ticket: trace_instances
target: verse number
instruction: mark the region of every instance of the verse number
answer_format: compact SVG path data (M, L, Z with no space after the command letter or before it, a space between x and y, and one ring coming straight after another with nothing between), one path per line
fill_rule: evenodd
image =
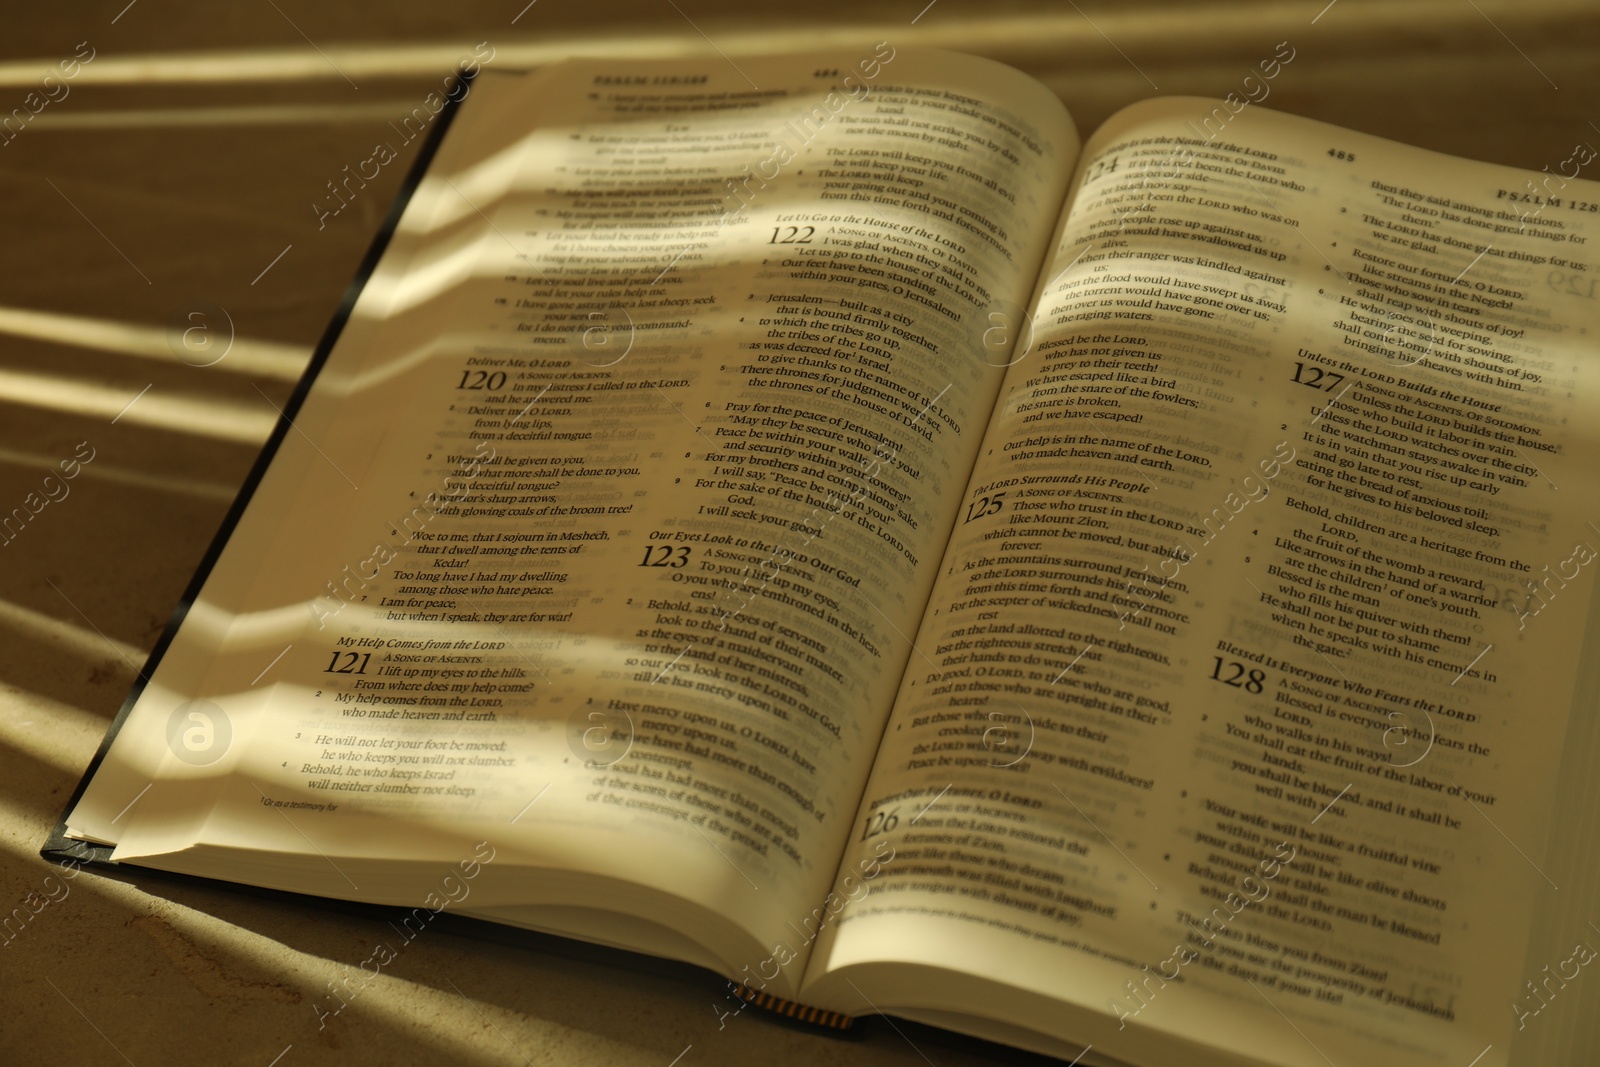
M887 812L875 812L868 816L863 831L862 842L872 837L894 830L898 824L898 807Z
M677 570L687 565L691 554L691 546L649 545L646 549L643 560L637 565L643 567L669 567Z
M1296 369L1293 379L1295 383L1322 390L1333 391L1345 377L1342 373L1327 371L1315 365L1297 361L1295 365ZM1322 384L1326 378L1328 384Z
M1259 668L1247 669L1244 664L1234 661L1226 661L1221 657L1214 657L1214 668L1211 679L1233 687L1244 688L1248 693L1257 694L1262 692L1265 679L1265 672ZM1229 672L1224 676L1225 671Z
M983 496L968 506L964 523L968 523L1000 512L1004 505L1004 491L990 496Z
M1547 276L1547 285L1558 293L1568 294L1591 299L1595 298L1598 279L1584 279L1560 270L1551 270Z
M1330 148L1327 153L1329 157L1348 162L1354 162L1356 158L1355 154L1342 149L1338 149Z
M811 243L814 232L814 226L799 226L774 227L769 242L773 244L784 243L806 244Z
M335 651L331 654L330 663L323 671L325 673L364 674L370 658L370 653L342 652Z
M505 372L487 372L480 370L464 370L456 388L463 390L498 390L504 386L507 377Z

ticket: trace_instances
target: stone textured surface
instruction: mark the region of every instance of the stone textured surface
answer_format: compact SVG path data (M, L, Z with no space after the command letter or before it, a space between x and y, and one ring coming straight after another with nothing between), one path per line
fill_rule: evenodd
M0 16L0 115L8 112L84 40L96 56L61 98L0 150L0 511L9 511L84 440L96 451L66 499L51 504L0 550L0 916L51 885L37 852L252 463L259 443L384 214L410 155L386 168L351 207L319 228L311 203L480 40L495 45L497 67L533 66L570 54L740 52L890 41L979 51L1037 74L1066 100L1085 131L1131 100L1162 94L1225 95L1281 39L1298 49L1267 105L1449 152L1537 169L1565 159L1576 141L1600 139L1589 108L1600 85L1600 12L1588 3L1364 3L1352 0L1267 3L1091 2L1043 7L966 1L747 5L721 0L587 4L519 0L321 4L301 0L225 5L186 0L107 0L9 10ZM929 1033L880 1027L860 1042L820 1038L747 1013L718 1028L714 979L632 958L465 923L441 923L416 939L338 1015L318 1018L326 987L395 935L383 921L337 908L168 879L84 875L0 945L0 1063L15 1064L614 1064L970 1064L1001 1059L1000 1050L950 1047ZM188 367L167 349L168 322L202 300L226 310L242 347L217 367Z

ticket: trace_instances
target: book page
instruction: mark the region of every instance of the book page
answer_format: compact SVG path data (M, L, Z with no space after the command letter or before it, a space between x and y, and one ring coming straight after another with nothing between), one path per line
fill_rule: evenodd
M717 947L728 974L767 963L830 885L898 679L1004 369L980 355L993 301L1025 302L1044 256L1078 147L1070 119L1045 89L982 59L903 54L884 41L850 55L565 65L470 100L208 585L71 825L83 835L117 841L116 858L219 874L220 857L265 884L361 899L416 896L414 882L374 885L356 872L453 860L481 838L497 855L474 885L473 909L615 908L704 940L719 922L747 932ZM234 739L214 764L193 759L215 751L219 723Z
M1136 1060L1210 1047L1216 1062L1453 1064L1502 1062L1517 1015L1530 910L1559 892L1538 865L1554 799L1550 787L1574 693L1596 548L1592 407L1600 400L1592 354L1600 203L1587 142L1559 148L1544 175L1460 161L1238 104L1174 99L1121 113L1087 143L1069 215L982 450L855 833L858 852L893 853L841 912L814 969L852 975L875 1002L988 1015ZM892 960L983 976L984 996ZM845 1011L860 1001L840 980L817 980L818 999Z

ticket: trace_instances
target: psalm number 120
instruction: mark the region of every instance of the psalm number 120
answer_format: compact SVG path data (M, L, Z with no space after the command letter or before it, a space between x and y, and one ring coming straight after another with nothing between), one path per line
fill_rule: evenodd
M480 370L464 370L456 388L462 390L486 390L493 391L498 390L504 386L507 377L504 371L487 372Z

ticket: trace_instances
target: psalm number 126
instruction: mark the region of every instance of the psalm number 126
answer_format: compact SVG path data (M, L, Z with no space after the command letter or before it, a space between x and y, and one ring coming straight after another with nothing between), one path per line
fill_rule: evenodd
M874 836L894 830L898 824L898 807L886 813L881 811L870 814L864 827L861 840L865 841Z

